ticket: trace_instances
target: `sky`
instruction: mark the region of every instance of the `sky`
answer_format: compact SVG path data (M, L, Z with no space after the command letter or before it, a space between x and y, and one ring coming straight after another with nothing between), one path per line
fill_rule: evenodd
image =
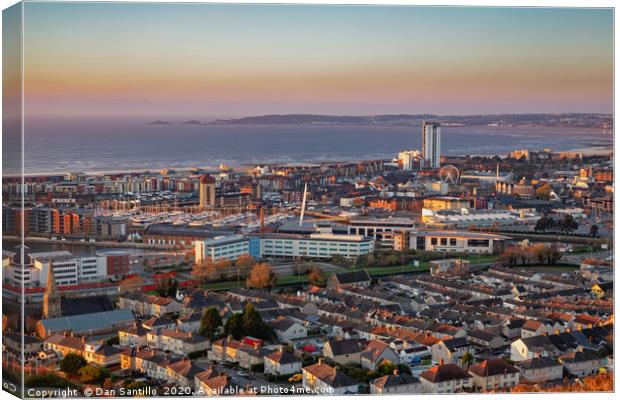
M71 118L94 116L156 118L212 118L279 113L312 113L358 115L397 113L474 114L543 112L613 112L613 14L611 9L577 9L359 6L156 4L107 3L26 3L24 7L24 90L26 115Z

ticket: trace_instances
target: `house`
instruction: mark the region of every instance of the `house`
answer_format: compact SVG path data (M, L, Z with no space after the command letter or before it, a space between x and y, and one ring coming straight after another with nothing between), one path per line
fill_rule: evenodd
M201 325L202 314L199 312L193 312L185 314L179 317L176 321L177 328L181 331L186 332L199 333Z
M289 352L285 351L282 347L278 350L269 354L264 357L264 373L274 375L284 375L282 376L291 375L300 372L302 368L302 361Z
M279 317L274 320L269 322L268 324L274 331L277 337L279 342L283 343L293 339L307 337L307 330L304 326L285 317Z
M170 314L179 313L182 307L175 299L167 297L163 297L152 295L144 295L144 309L145 315L149 315L159 317Z
M151 331L136 322L132 326L120 329L118 330L119 344L125 347L146 346L147 342L147 333Z
M431 351L429 347L421 345L414 344L412 347L404 348L399 351L400 363L407 364L414 364L420 362L423 358L431 356Z
M561 353L555 345L551 341L548 336L533 336L519 339L511 343L511 359L514 361L522 361L537 357L550 356L554 357L559 355Z
M327 288L332 290L336 290L340 288L361 287L366 288L370 287L371 282L371 278L366 270L362 270L358 271L354 271L342 273L336 273L330 276L327 282Z
M538 357L516 363L516 367L520 370L520 376L521 380L533 383L538 383L554 381L560 381L563 377L563 365L556 359L549 357Z
M613 298L613 281L605 281L607 282L594 283L591 289L592 293L598 298L602 298L606 297Z
M210 343L209 339L193 333L191 332L183 332L178 330L162 329L156 329L158 330L147 332L147 344L150 348L154 348L180 355L184 355L187 356L193 353L204 351L210 347Z
M124 294L119 297L119 308L129 310L138 315L143 316L155 316L159 317L168 314L176 313L180 312L182 307L181 304L172 298L153 295L148 295L141 292L137 293L128 293Z
M363 350L360 355L360 362L362 367L374 371L383 363L389 362L396 366L399 363L400 359L399 355L387 343L377 340L371 340Z
M196 391L196 395L205 396L218 396L224 394L225 389L229 383L229 379L226 373L219 373L212 368L207 369L194 375L194 386Z
M479 347L487 349L494 350L498 349L504 346L506 343L504 338L498 334L485 330L474 330L468 333L468 339L470 343Z
M455 364L439 364L425 371L420 374L420 380L424 393L453 393L462 391L465 388L471 387L471 376L463 369Z
M436 276L444 274L455 275L464 275L469 273L470 269L469 265L470 265L469 261L461 259L442 259L440 260L436 260L430 261L430 272L431 276Z
M433 363L442 364L454 364L461 365L462 363L461 358L467 353L474 355L474 347L469 344L467 338L462 337L458 338L454 338L441 340L433 345L431 349Z
M359 364L362 351L366 345L366 341L358 339L343 339L339 340L335 339L330 339L325 344L322 352L323 356L332 360L337 363L342 364L354 363Z
M227 361L239 364L241 368L249 369L256 365L260 365L264 363L264 356L272 352L271 350L265 348L261 348L259 344L250 344L240 341L234 339L230 336L212 342L211 347L207 354L208 359L212 361L223 362Z
M59 358L63 358L68 354L77 354L85 358L86 361L103 367L119 364L120 362L122 350L116 347L102 343L91 342L87 342L85 337L70 336L66 334L60 334L49 337L45 340L43 345L45 350L50 350L55 352Z
M398 369L394 369L393 373L379 377L370 382L370 394L376 395L385 394L413 394L422 392L422 385L420 380L408 374L399 374Z
M181 358L179 356L171 355L160 350L154 349L145 349L141 350L136 347L125 349L121 355L121 369L141 373L152 379L163 381L168 380L168 373L167 369L168 365L178 362Z
M575 317L571 324L571 329L576 330L582 330L593 327L601 323L602 321L600 318L588 315L584 313L585 314L580 314Z
M166 316L162 316L160 317L153 317L147 320L142 322L143 327L150 330L165 329L176 329L176 322Z
M199 367L197 363L185 358L177 362L168 364L166 368L167 376L165 380L181 388L188 388L195 389L195 376L204 371L204 368Z
M304 389L310 392L318 394L334 394L338 395L356 393L358 392L358 385L357 381L340 371L339 369L326 364L319 360L318 363L302 368L303 382Z
M532 319L528 319L521 328L521 338L525 338L535 336L539 336L545 334L552 334L553 332L552 328L545 324L537 320Z
M519 370L501 358L494 358L485 360L470 367L468 371L472 378L472 386L476 389L484 392L496 390L507 390L515 386L519 383Z
M23 348L24 356L27 358L37 355L43 348L43 343L38 339L34 337L29 335L25 335L10 333L3 333L2 344L6 347L8 351L16 355L21 355ZM22 348L22 339L24 345Z
M505 321L501 327L501 331L502 335L508 339L512 339L521 337L521 330L523 326L528 320L518 318L514 318Z
M583 377L597 374L600 368L606 366L607 362L607 357L593 351L585 350L583 351L577 351L562 355L558 358L559 362L563 365L566 375L573 377Z

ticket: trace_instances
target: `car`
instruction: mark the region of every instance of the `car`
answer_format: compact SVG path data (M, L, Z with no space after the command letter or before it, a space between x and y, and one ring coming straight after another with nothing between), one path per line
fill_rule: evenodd
M248 373L244 371L241 371L241 370L237 372L237 375L240 376L244 377L248 376Z
M301 381L303 377L301 373L298 373L292 376L287 380L290 382L297 382Z

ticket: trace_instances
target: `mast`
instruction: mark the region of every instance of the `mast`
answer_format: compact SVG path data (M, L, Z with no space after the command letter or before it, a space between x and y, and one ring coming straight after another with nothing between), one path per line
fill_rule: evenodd
M299 226L301 227L303 223L304 213L305 213L305 209L307 194L307 181L305 184L303 197L302 202L301 211L300 215Z

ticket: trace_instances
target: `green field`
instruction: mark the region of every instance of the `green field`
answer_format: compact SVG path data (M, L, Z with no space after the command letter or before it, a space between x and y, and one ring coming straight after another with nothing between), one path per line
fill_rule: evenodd
M407 273L425 272L429 270L430 266L430 261L421 261L417 267L412 264L405 265L404 267L400 265L385 267L375 266L359 269L366 269L372 277L377 277ZM295 275L278 276L278 285L286 285L307 283L308 279L307 275L299 276ZM201 288L213 290L224 290L234 288L238 286L236 279L235 281L229 281L201 284ZM493 255L484 255L482 256L471 256L462 258L469 261L472 265L481 264L485 264L493 262L497 260L497 256ZM239 286L244 287L245 283L243 280L239 282ZM328 278L332 273L326 273Z

